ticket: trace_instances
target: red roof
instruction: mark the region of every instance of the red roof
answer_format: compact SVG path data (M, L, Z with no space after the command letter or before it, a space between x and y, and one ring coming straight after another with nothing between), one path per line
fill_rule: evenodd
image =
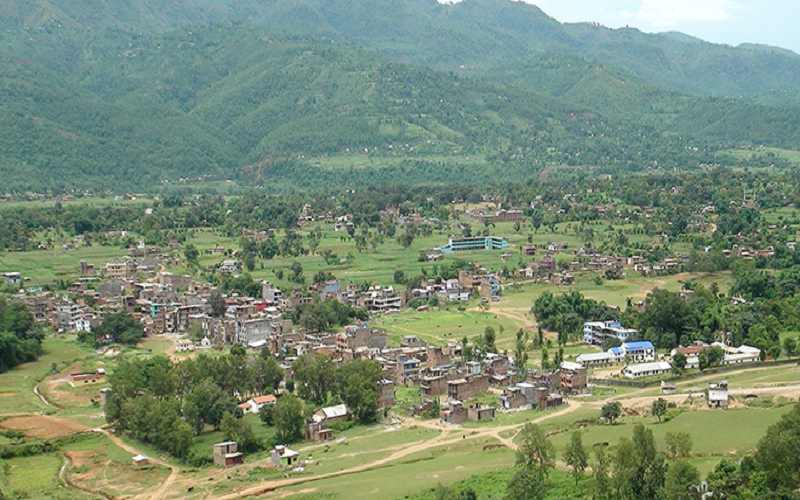
M262 404L271 404L276 402L277 398L273 395L265 395L263 396L258 396L253 398L253 401L257 404L261 405Z
M677 348L676 350L677 352L685 355L689 355L698 354L703 351L708 349L708 346L691 346L693 347Z

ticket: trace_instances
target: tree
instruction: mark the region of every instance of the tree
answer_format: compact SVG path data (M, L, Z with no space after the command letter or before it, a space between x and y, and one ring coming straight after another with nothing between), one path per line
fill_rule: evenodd
M698 367L700 371L704 371L709 365L707 356L706 351L701 351L698 355Z
M136 345L141 339L143 335L143 328L141 324L125 311L119 311L106 314L101 325L93 329L94 339L96 341L108 335L114 342L131 345Z
M6 331L12 333L21 340L25 340L34 337L30 335L34 330L34 318L24 303L20 301L13 301L0 312L0 331Z
M226 440L234 441L238 444L238 448L244 452L248 452L257 451L261 446L261 444L253 432L252 428L249 423L241 419L237 419L231 412L225 412L221 420L220 430Z
M328 393L336 391L336 371L334 363L329 357L311 354L304 354L292 363L292 370L299 394L303 398L317 404L323 404L326 400Z
M237 407L235 402L231 396L225 393L213 379L207 378L194 384L191 390L184 399L184 405L193 404L196 408L196 418L206 424L218 429L222 418L225 412L235 413ZM195 430L202 429L196 422L193 426ZM192 407L190 411L195 411Z
M198 435L203 432L204 422L200 415L197 405L192 400L184 400L182 410L184 419L192 428L195 434Z
M521 467L514 475L507 486L505 498L508 500L540 500L545 499L546 491L543 479L537 471L531 467Z
M668 469L666 474L664 492L667 500L696 500L701 498L701 493L699 488L700 476L698 469L683 458L674 462Z
M407 230L401 235L397 235L397 241L400 246L405 250L409 248L413 242L415 238L413 234Z
M199 252L193 244L189 243L184 248L184 256L189 263L196 264L199 256Z
M273 412L273 419L276 429L276 441L283 444L289 444L303 439L305 423L304 409L304 405L301 399L291 394L284 394L276 403Z
M608 421L612 425L617 418L621 415L622 406L620 402L612 401L614 402L609 402L602 406L601 411L601 417Z
M214 290L209 297L208 303L211 307L212 311L211 315L218 318L222 316L225 312L226 308L225 299L222 294L219 290Z
M285 373L275 357L271 355L268 349L262 349L261 354L260 363L255 364L256 387L259 392L276 391L284 377Z
M764 437L760 440L755 457L755 462L759 469L764 472L767 486L772 490L781 487L792 490L800 488L800 403L798 403L776 423L769 427Z
M567 446L564 452L564 462L570 467L577 486L582 476L588 465L588 456L582 442L582 437L580 431L574 431L571 435L570 442Z
M398 269L394 271L394 273L393 280L395 284L401 284L405 283L406 279L405 278L405 274L403 270Z
M606 451L606 445L603 443L594 444L595 463L593 470L595 482L594 493L595 500L604 500L608 499L611 491L611 487L609 475L610 463L610 459Z
M668 432L665 437L667 452L671 458L689 458L693 444L691 435L684 431L680 431L676 433Z
M783 348L786 353L787 357L794 357L797 352L797 345L796 340L788 336L784 341Z
M707 350L706 354L708 366L717 366L724 358L724 352L721 348L714 346Z
M341 397L353 417L363 424L375 421L379 404L380 389L378 384L384 377L382 367L378 361L370 360L353 360L342 365L337 374L339 388Z
M667 402L664 398L659 398L654 400L652 404L651 413L654 416L658 418L659 424L667 411Z
M517 334L514 353L514 358L515 370L519 373L524 374L527 367L528 359L528 355L526 347L527 334L520 330Z
M487 352L496 353L497 349L495 344L496 340L496 333L493 327L487 326L484 332L484 345Z
M683 353L677 352L673 358L673 367L676 371L680 372L684 370L686 366L687 361L686 357Z
M546 435L542 429L536 424L527 423L520 432L521 442L516 454L516 467L531 468L542 482L549 473L555 466L555 449L552 443L548 440Z
M272 426L274 423L274 404L265 404L260 408L259 413L259 417L262 422L268 426Z
M290 268L292 272L292 281L301 282L303 275L303 266L298 261L294 261Z

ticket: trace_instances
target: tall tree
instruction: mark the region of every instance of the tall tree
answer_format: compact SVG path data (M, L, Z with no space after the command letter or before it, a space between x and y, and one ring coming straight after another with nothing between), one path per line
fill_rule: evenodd
M555 449L552 443L548 439L542 428L535 424L527 423L520 432L521 443L516 454L516 466L521 467L530 468L539 476L541 480L544 480L555 465Z
M588 455L583 445L582 438L580 431L574 431L571 435L569 443L564 452L564 462L570 467L577 486L582 476L588 465Z
M659 424L667 411L667 401L662 398L657 398L659 399L654 400L652 404L651 411L652 415L658 418Z
M353 417L363 424L374 422L376 420L380 393L378 382L384 378L381 364L377 361L371 360L353 360L344 364L337 372L338 384L341 397Z
M283 444L289 444L303 439L305 423L304 406L303 401L297 397L291 394L284 394L276 403L274 408L272 417L276 428L276 441Z

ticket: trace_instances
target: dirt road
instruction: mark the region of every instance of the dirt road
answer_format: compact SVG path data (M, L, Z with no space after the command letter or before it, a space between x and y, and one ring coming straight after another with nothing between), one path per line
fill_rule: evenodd
M155 457L150 457L150 462L169 468L171 472L167 479L163 482L159 489L154 493L143 493L131 498L140 498L144 500L162 500L167 492L175 481L179 472L179 468ZM92 431L106 435L115 445L134 455L142 454L140 451L128 445L116 436L104 429L98 428Z

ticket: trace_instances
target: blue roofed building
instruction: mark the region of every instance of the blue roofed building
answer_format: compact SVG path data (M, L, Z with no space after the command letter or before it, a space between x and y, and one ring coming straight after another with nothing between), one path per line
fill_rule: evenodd
M634 363L642 363L656 361L655 348L650 341L639 341L637 342L626 342L622 344L621 348L624 352L625 356L629 358Z

